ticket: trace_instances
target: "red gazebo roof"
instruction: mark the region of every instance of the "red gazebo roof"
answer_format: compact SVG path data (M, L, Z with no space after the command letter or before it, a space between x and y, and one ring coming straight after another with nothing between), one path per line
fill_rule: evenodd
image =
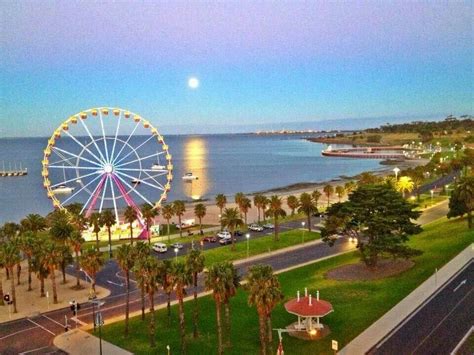
M333 307L328 301L322 300L317 300L316 298L312 297L310 306L309 297L300 297L300 300L298 302L297 298L291 300L285 303L285 308L288 312L299 316L306 317L322 317L328 314L333 311Z

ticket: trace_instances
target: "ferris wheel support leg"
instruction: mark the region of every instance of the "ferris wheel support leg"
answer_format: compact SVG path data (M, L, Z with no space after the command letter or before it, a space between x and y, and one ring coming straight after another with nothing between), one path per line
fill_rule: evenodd
M107 175L103 175L99 183L99 187L97 188L95 192L91 203L86 212L86 217L90 217L90 216L95 205L99 195L103 187L105 180L106 182Z
M141 211L140 210L133 200L128 194L125 189L123 185L115 175L112 175L112 179L117 186L121 194L124 198L128 206L131 206L137 213L137 219L142 228L144 227L144 223L142 217Z

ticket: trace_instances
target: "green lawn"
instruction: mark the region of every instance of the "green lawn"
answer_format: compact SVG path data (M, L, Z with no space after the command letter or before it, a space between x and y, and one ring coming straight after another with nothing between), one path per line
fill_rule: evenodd
M273 234L249 240L249 256L252 256L296 245L302 243L303 239L303 231L299 230L290 230L292 231L284 232L279 234L280 240L276 242L273 239ZM230 245L209 250L203 252L206 258L205 263L207 265L222 261L231 261L246 258L247 254L247 243L244 241L235 244L236 251L232 251ZM304 242L312 241L320 238L320 234L316 232L312 232L304 231ZM238 239L245 240L245 236L237 237Z
M319 289L322 298L331 301L335 311L323 319L331 329L331 335L325 339L314 342L307 342L284 335L285 351L290 354L332 354L330 347L331 338L338 340L341 348L396 304L432 274L435 268L439 268L474 241L474 231L468 231L464 220L450 220L442 219L425 227L425 231L411 239L410 246L423 250L424 254L414 259L417 264L411 269L399 275L381 280L358 282L329 280L325 278L326 272L335 267L358 261L357 251L290 271L279 275L286 301L295 296L297 290L303 291L306 286L313 295ZM241 289L232 301L232 348L227 350L227 354L257 354L259 350L258 321L255 309L248 306L246 293ZM204 297L199 300L201 336L199 340L192 340L191 313L192 302L185 303L186 320L188 339L188 354L216 354L215 306L211 297ZM131 319L131 335L128 340L123 338L123 321L103 327L103 338L138 354L149 354L150 350L147 335L148 323L141 323L139 316ZM171 327L167 329L165 310L157 311L157 353L165 353L165 347L169 344L174 354L179 350L179 335L177 313L177 308L173 306L173 321ZM281 303L273 312L273 327L284 327L296 320L294 316L287 313Z

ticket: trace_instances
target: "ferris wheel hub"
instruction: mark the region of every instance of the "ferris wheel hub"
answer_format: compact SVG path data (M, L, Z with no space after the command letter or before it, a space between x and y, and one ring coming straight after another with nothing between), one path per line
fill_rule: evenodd
M114 171L114 166L112 164L108 163L106 164L105 164L103 169L105 173L110 174Z

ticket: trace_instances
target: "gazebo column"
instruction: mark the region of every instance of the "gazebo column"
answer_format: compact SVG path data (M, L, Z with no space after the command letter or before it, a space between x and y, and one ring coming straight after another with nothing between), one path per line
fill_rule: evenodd
M300 331L301 327L301 318L302 317L298 316L298 328Z

